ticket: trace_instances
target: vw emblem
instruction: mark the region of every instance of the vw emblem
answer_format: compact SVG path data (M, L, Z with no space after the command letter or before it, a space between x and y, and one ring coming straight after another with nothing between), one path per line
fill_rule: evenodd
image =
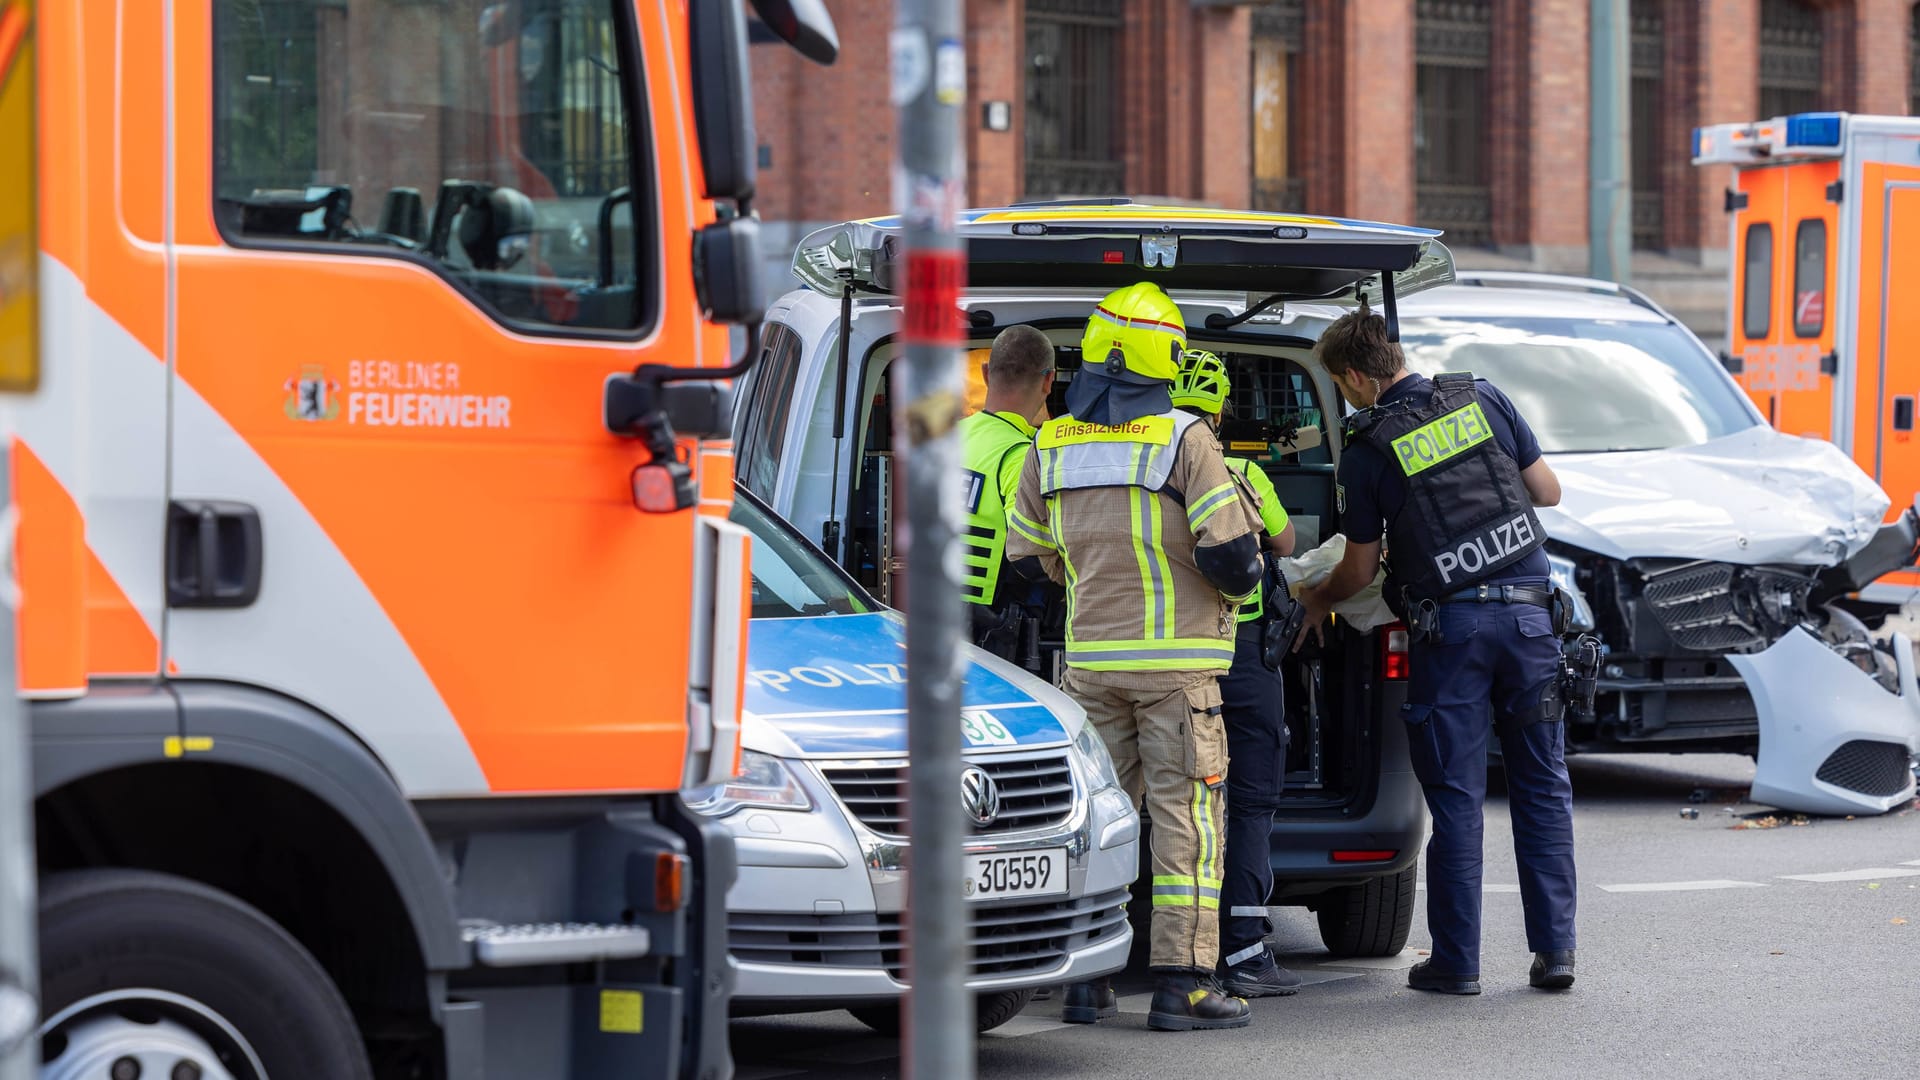
M994 823L1000 812L1000 794L996 782L983 770L976 766L967 765L961 775L961 789L962 805L968 817L977 828L985 828Z

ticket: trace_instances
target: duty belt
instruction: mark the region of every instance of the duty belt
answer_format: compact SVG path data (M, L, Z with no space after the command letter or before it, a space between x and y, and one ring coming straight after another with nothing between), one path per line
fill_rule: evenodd
M1554 601L1554 593L1551 589L1525 586L1483 584L1441 597L1437 602L1441 604L1458 603L1506 603L1525 604L1551 609Z

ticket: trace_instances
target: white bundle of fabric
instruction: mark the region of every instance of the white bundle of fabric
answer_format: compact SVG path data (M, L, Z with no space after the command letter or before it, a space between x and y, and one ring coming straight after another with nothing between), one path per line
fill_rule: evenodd
M1290 592L1297 596L1303 587L1317 586L1328 578L1344 557L1347 540L1344 534L1335 534L1328 541L1302 554L1278 560L1287 579ZM1397 620L1381 596L1385 573L1382 569L1377 571L1373 581L1351 597L1334 606L1333 612L1362 633Z

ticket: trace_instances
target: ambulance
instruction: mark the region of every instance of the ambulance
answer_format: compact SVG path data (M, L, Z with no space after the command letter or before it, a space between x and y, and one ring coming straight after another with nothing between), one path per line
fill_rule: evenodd
M1833 441L1891 496L1890 521L1903 514L1920 493L1920 444L1915 440L1916 401L1920 399L1920 307L1911 300L1920 290L1920 118L1820 112L1699 128L1693 133L1693 164L1734 166L1725 204L1730 218L1729 346L1722 359L1772 425L1790 434ZM1920 600L1920 568L1904 564L1862 588L1859 600L1878 607Z
M750 533L729 519L733 494L730 322L756 337L760 314L746 14L740 0L0 0L0 385L0 426L11 463L5 543L31 749L39 925L38 1063L44 1080L727 1077L727 891L736 876L733 838L681 795L737 776L750 603ZM838 42L817 2L754 0L763 30L828 63ZM27 887L24 860L0 873L9 892Z

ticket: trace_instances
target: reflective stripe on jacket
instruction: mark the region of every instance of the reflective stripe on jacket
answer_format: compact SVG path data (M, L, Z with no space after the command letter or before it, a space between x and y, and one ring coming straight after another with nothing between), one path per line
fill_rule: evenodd
M1066 664L1083 670L1168 671L1226 670L1232 665L1235 610L1246 596L1225 596L1196 568L1195 548L1225 543L1258 530L1259 524L1228 468L1216 437L1191 414L1175 411L1114 426L1092 425L1064 416L1042 426L1020 477L1015 506L1008 516L1008 557L1036 556L1068 590Z

